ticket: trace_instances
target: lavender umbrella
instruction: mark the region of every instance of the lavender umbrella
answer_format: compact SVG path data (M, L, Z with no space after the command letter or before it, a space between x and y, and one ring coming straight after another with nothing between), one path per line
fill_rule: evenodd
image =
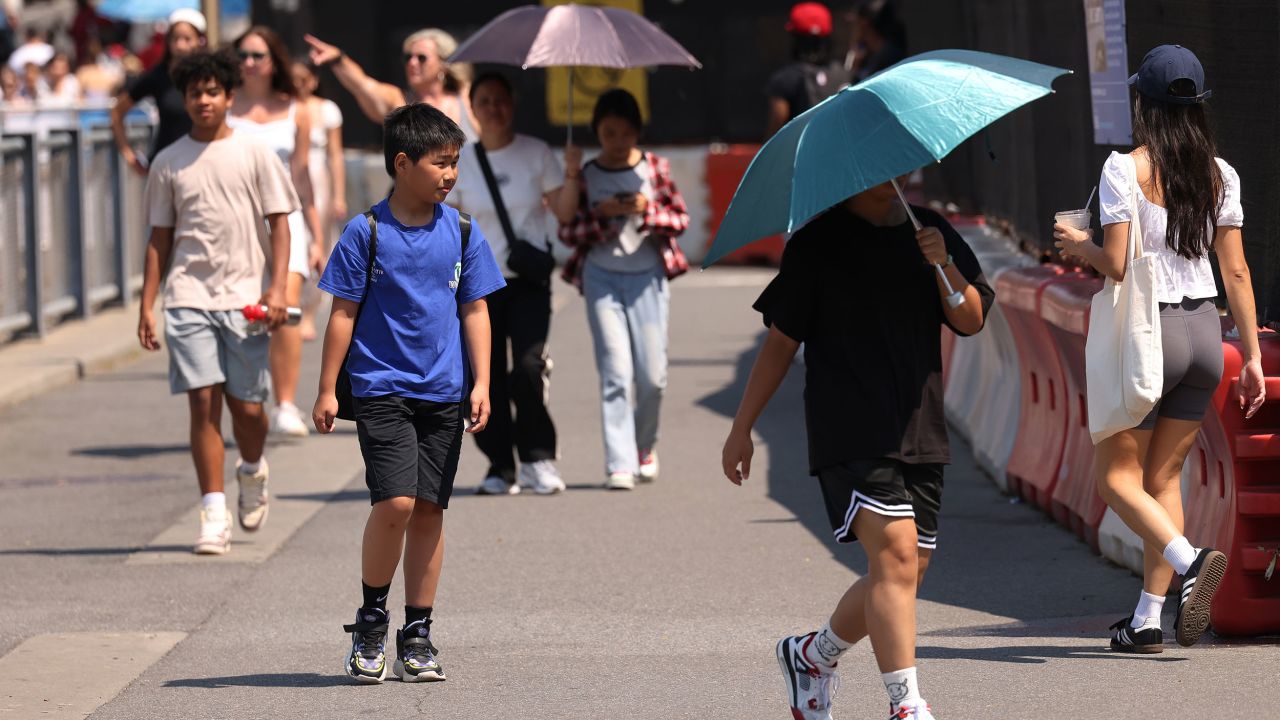
M677 42L651 22L636 13L618 8L587 6L571 3L550 7L538 5L515 8L500 15L468 38L449 58L449 62L493 63L520 66L523 70L530 67L569 66L569 113L572 117L573 66L593 66L615 68L630 68L660 65L671 65L701 68L699 61ZM569 140L572 141L572 119L569 125Z

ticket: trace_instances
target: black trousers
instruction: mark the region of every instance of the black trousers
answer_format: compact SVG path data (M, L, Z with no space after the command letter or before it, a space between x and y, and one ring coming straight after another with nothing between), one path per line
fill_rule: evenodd
M546 348L551 316L551 289L538 283L516 278L509 279L506 287L487 297L493 343L492 350L490 393L492 412L487 429L475 435L477 445L490 461L489 475L498 475L512 483L516 478L516 454L522 462L556 459L557 435L546 405L549 388L550 363Z

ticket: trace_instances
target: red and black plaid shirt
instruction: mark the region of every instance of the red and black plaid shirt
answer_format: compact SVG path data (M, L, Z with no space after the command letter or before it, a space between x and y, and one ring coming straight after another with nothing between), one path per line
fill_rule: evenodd
M689 215L684 200L670 176L669 161L647 150L643 155L650 173L649 180L653 195L648 199L639 231L642 235L656 236L667 277L671 279L689 271L688 262L675 240L689 226ZM577 214L571 221L560 226L559 239L575 250L565 265L562 274L564 280L582 289L582 274L586 257L591 248L607 240L603 225L590 206L585 179L580 176L581 189Z

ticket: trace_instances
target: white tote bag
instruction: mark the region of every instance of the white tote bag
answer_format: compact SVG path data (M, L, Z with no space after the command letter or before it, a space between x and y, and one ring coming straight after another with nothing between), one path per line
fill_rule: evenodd
M1123 281L1118 283L1107 277L1103 288L1093 297L1085 352L1089 428L1094 445L1118 432L1135 427L1146 417L1161 397L1163 386L1163 356L1154 257L1144 253L1139 216L1139 189L1135 164L1131 181L1133 193L1131 200L1132 216L1129 227L1127 247L1127 267Z

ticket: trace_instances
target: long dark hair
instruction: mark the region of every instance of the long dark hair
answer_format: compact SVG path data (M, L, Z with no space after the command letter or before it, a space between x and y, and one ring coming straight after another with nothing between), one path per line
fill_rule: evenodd
M1205 257L1214 243L1212 230L1222 201L1224 179L1216 160L1216 148L1204 103L1180 104L1160 102L1137 93L1135 97L1133 134L1135 145L1146 147L1154 180L1159 183L1168 218L1166 240L1168 247L1182 257L1192 259ZM1192 81L1178 80L1169 87L1175 96L1190 97L1197 93Z
M263 26L257 25L248 29L235 40L233 47L238 50L245 39L251 35L255 35L261 38L267 46L273 65L271 84L272 89L279 93L295 98L298 93L291 76L292 59L280 35L270 28Z

